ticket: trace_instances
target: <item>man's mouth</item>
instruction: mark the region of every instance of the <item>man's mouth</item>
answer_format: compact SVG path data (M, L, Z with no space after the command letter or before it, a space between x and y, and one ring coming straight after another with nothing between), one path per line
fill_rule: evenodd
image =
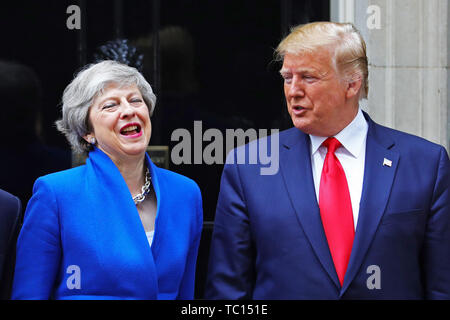
M123 135L127 136L131 136L137 134L139 134L141 131L141 127L140 125L136 123L131 123L133 124L128 124L121 128L120 133Z
M306 108L299 106L294 106L293 109L297 111L300 111Z

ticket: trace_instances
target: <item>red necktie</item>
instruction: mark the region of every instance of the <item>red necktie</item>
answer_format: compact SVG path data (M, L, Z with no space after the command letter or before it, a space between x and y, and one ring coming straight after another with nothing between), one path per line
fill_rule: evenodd
M328 150L325 159L321 176L319 195L319 201L320 213L325 233L338 277L342 286L350 256L354 237L354 229L353 216L350 196L345 173L338 159L335 154L335 150L342 145L336 138L328 138L323 144Z

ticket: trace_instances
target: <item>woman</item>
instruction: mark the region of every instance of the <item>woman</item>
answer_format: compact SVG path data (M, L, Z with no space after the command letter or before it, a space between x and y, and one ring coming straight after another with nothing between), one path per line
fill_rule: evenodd
M195 267L202 225L202 203L199 188L192 180L172 172L156 167L146 153L151 134L150 116L154 110L156 99L150 86L136 69L113 61L104 61L87 67L79 73L64 91L62 108L63 118L56 123L59 130L65 134L75 152L88 154L86 164L75 168L41 177L35 183L32 197L27 207L23 226L18 242L13 292L13 299L193 299Z

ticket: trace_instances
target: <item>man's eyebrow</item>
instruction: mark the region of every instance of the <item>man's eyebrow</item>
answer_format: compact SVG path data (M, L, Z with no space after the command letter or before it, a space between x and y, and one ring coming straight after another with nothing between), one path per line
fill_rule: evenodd
M300 68L292 70L293 69L290 69L282 68L279 72L281 76L283 76L294 73L303 74L314 74L318 75L322 77L326 76L328 73L328 71L320 71L316 69L312 68L304 67L305 68Z
M302 68L294 69L294 70L282 68L279 72L280 74L293 73L308 73L319 72L316 69L312 68Z

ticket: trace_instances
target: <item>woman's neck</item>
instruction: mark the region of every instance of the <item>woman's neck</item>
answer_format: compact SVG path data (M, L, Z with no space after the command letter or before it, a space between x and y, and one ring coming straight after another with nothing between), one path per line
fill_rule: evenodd
M145 156L144 156L139 159L130 159L126 161L122 161L116 164L124 179L130 191L133 196L140 193L143 185L145 181L145 174L144 170Z
M141 193L141 189L145 182L145 174L144 170L145 162L145 153L134 155L122 155L122 156L115 154L110 153L103 149L104 148L99 147L99 149L109 156L110 159L112 160L119 170L127 185L132 196L134 196Z

